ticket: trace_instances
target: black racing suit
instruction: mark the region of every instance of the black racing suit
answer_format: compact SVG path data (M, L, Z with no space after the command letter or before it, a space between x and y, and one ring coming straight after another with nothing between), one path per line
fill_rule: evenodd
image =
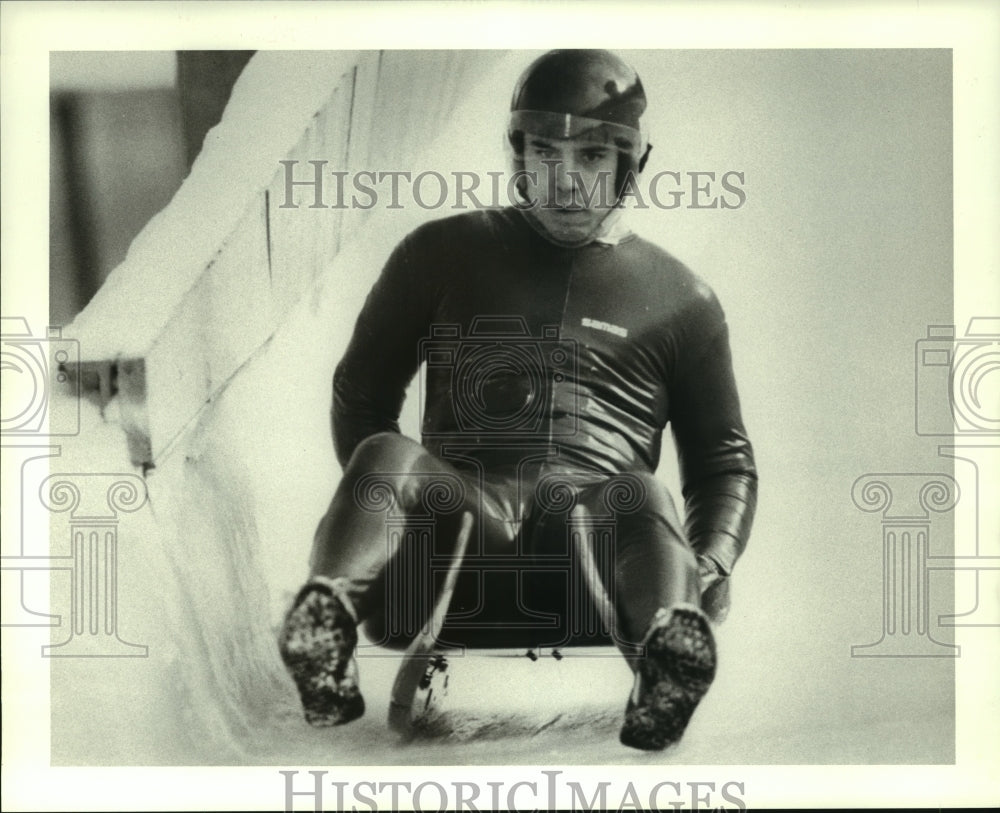
M375 622L376 638L391 642L403 622L384 622L406 601L400 581L427 570L427 558L391 566L418 546L421 524L435 498L444 514L464 506L477 520L475 539L456 599L456 624L452 639L488 645L535 643L553 645L591 636L568 616L581 609L562 557L570 556L568 509L583 504L604 532L590 534L603 581L619 610L624 640L638 641L658 606L699 599L694 551L728 576L746 544L757 499L753 452L741 419L723 311L712 291L680 262L644 239L630 234L615 245L593 242L580 248L562 248L542 238L517 209L472 212L428 223L408 235L394 251L363 307L348 348L334 375L332 420L336 451L346 475L317 533L312 572L352 577L355 603ZM662 430L670 423L677 451L687 518L682 528L667 490L653 476L660 459ZM421 362L425 362L421 445L398 437L398 419L406 390ZM396 504L378 504L378 473ZM427 602L420 598L407 612L419 620L427 613ZM449 553L440 530L428 556ZM507 614L489 608L500 595L510 598ZM438 477L437 488L428 500L421 485ZM411 525L409 538L393 532L400 522Z

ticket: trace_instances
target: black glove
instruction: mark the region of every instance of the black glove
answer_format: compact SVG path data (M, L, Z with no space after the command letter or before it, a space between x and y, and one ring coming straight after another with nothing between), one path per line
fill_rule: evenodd
M701 581L701 605L702 609L714 623L722 623L727 616L730 608L730 578L722 573L715 562L710 558L698 555L699 574Z

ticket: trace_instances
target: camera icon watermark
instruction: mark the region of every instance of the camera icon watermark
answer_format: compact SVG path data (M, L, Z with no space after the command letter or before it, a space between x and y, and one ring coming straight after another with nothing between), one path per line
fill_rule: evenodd
M557 325L543 326L539 335L532 335L525 320L517 315L475 318L466 334L458 324L433 325L430 336L419 341L419 360L426 365L426 392L449 392L451 397L426 404L423 392L420 399L425 436L491 436L513 441L571 436L577 433L576 388L570 385L576 380L578 357L576 340L562 339ZM547 421L546 415L559 416Z
M26 319L20 317L0 317L0 369L3 375L3 407L0 416L0 434L6 437L73 436L78 434L80 425L79 380L68 374L67 369L79 363L79 346L76 340L62 339L60 327L49 327L44 336L33 336ZM72 390L72 404L57 410L51 410L51 387L54 382Z
M915 347L915 420L916 434L921 436L1000 435L1000 317L973 317L969 322L964 335L956 338L955 325L932 325L927 327L927 336L917 341Z

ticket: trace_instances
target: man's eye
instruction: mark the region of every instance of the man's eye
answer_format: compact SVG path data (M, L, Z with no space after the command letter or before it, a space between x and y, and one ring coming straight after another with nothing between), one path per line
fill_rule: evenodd
M604 160L608 154L603 151L596 151L594 152L588 152L583 155L584 160L588 163L597 163Z

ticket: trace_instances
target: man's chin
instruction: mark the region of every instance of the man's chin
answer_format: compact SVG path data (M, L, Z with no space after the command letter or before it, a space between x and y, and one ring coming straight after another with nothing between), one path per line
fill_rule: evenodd
M581 214L549 214L536 217L538 223L557 241L571 243L583 241L592 235L600 223L586 213Z
M593 228L571 228L561 227L563 228L554 227L543 224L547 231L556 239L565 242L578 242L586 239L593 233Z

